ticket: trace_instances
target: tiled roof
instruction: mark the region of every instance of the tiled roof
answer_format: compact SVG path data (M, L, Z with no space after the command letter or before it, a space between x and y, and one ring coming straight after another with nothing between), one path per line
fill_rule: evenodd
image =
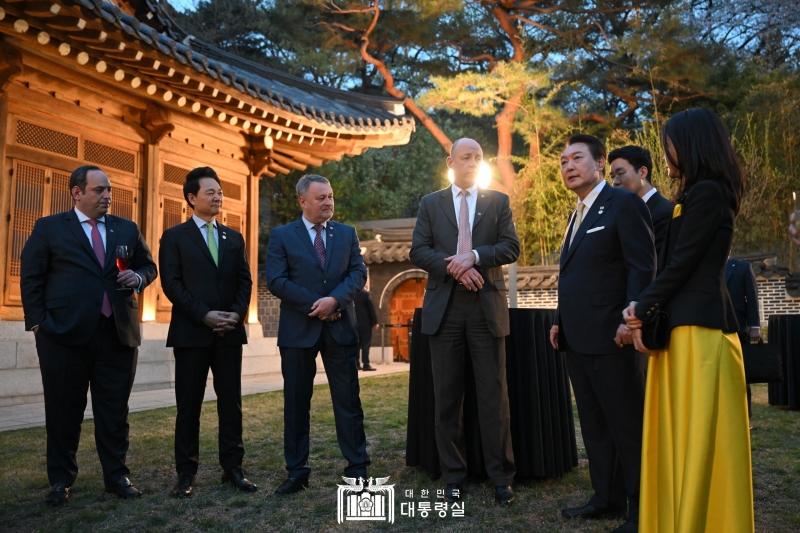
M402 127L414 120L396 116L395 109L402 110L402 100L376 97L328 88L251 62L219 49L187 34L175 24L161 5L153 1L139 2L139 18L125 12L112 3L102 0L62 0L66 4L78 5L85 12L116 26L128 35L148 45L163 54L238 91L277 107L322 124L337 125L353 131L376 131ZM155 25L160 26L163 32L156 30Z

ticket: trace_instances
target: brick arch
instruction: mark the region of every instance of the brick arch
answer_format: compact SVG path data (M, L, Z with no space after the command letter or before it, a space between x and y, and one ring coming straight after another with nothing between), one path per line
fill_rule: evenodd
M413 279L427 279L429 274L425 271L420 269L410 269L399 273L389 280L382 291L379 303L379 308L383 310L385 303L388 304L389 300L399 286L403 284L406 281Z

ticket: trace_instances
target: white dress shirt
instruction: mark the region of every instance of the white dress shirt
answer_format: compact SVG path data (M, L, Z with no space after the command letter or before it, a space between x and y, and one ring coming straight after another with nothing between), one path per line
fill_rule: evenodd
M91 246L93 244L91 234L92 230L92 226L86 222L91 219L76 207L74 209L82 228L88 239ZM97 227L103 243L104 250L106 250L106 233L105 216L104 216L97 220L98 222Z
M585 217L602 190L606 184L606 180L601 180L599 184L587 194L583 201L584 207L583 215L585 219ZM579 199L578 203L582 202Z
M469 194L466 199L469 212L469 224L471 228L474 226L474 222L476 210L478 186L476 184L466 190ZM461 199L460 194L463 189L453 184L451 188L452 190L455 212L457 221L459 220L461 204ZM476 265L480 265L480 258L478 253L474 248L472 251L476 258Z
M642 198L643 201L646 202L655 194L656 194L657 190L656 188L653 188L645 194Z
M207 222L193 214L192 219L197 225L200 230L207 245L208 245L208 231ZM218 231L216 219L214 218L212 221L214 229L214 235L215 241L217 245L217 250L219 250L219 231Z
M316 237L318 231L314 228L315 224L309 221L303 216L302 220L306 227L313 247ZM321 234L323 243L327 249L326 231L327 227L327 221L321 224L324 228Z

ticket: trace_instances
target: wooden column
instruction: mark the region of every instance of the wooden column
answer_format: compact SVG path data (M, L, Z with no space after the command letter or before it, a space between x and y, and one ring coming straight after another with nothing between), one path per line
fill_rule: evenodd
M249 317L246 318L246 322L260 328L260 323L258 317L258 269L259 265L258 260L259 234L259 188L260 174L256 174L251 171L248 178L247 213L247 226L245 236L248 253L248 260L250 264L253 283L252 292L249 310Z
M0 287L0 299L5 294L6 274L7 267L8 241L10 206L10 195L12 178L10 174L12 167L11 163L6 158L6 148L10 138L12 126L8 112L8 94L0 92L0 250L5 250L6 254L0 254L0 280L2 280L2 287ZM3 307L3 312L0 318L7 319L11 318L7 313L7 308Z
M144 198L142 210L142 232L145 239L157 264L158 258L160 236L158 232L159 228L159 164L160 158L158 144L146 143L145 148L145 159L143 167L145 174L143 178L143 194ZM157 297L160 285L160 277L144 291L141 299L142 313L142 321L156 321Z

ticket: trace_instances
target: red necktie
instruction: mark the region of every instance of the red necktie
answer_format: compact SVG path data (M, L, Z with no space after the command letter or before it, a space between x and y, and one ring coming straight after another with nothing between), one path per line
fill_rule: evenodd
M325 246L322 237L322 231L324 231L325 227L318 224L312 227L317 231L314 242L314 246L322 267L325 270L326 259Z
M98 220L92 219L88 219L87 221L92 227L91 233L92 247L101 266L101 269L104 268L105 262L105 251L101 235L97 227ZM101 309L101 313L106 317L110 317L113 311L111 302L106 292L104 290L103 297L103 301Z

